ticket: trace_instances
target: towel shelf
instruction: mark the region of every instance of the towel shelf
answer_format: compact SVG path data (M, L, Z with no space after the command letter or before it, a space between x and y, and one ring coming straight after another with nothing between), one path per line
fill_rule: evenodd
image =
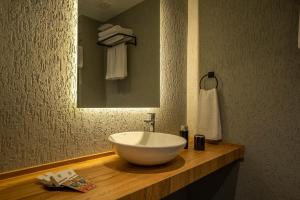
M112 47L122 43L125 43L129 45L133 45L136 46L137 44L137 40L136 36L124 34L122 33L117 33L111 36L109 36L109 37L97 42L98 45L108 47ZM104 41L107 41L112 38L116 36L120 36L118 35L124 36L125 36L125 37L113 43L108 45L104 43L106 42Z

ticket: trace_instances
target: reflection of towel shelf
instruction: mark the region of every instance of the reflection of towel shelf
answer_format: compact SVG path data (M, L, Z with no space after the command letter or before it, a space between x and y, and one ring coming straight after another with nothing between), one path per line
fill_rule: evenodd
M101 46L112 47L122 43L126 43L127 44L136 46L137 44L137 40L136 36L124 34L122 33L117 33L113 35L106 38L102 40L97 42L97 44ZM123 38L119 40L108 45L109 44L105 44L105 42L115 37L116 36L121 36L119 35L124 36Z

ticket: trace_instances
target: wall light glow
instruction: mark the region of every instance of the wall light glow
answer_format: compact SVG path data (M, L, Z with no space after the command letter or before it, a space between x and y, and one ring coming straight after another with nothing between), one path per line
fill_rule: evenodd
M72 68L72 72L74 75L69 79L71 87L70 90L70 104L76 114L83 116L92 122L97 120L93 118L105 118L104 121L109 128L105 128L108 134L119 131L118 127L125 126L129 129L143 129L143 119L147 117L146 113L155 112L157 117L157 128L171 133L173 132L177 132L179 126L186 123L186 54L182 52L186 48L187 28L187 3L184 1L160 1L160 108L95 108L77 108L77 27L78 13L77 15L78 5L76 1L74 13L73 29L74 39L73 43L74 47L74 51L72 56L74 60ZM118 120L119 126L114 126L113 120Z

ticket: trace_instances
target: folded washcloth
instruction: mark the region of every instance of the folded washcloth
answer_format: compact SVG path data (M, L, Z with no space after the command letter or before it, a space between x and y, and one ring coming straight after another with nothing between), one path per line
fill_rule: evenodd
M122 40L122 42L125 42L130 40L133 39L122 35L117 35L113 37L102 42L103 44L108 45L114 44L114 43ZM102 38L98 38L98 42L99 41L105 40Z
M117 35L111 38L106 40L105 40L106 38L107 38L107 37L103 39L104 38L98 38L98 41L102 41L104 44L109 45L114 43L115 42L122 40L124 37L123 35ZM103 42L104 39L105 41L104 40Z
M205 135L206 139L214 141L218 141L222 139L221 125L219 108L217 92L216 88L215 88L208 90L200 89L199 100L198 122L198 129L199 133Z
M101 32L113 27L115 25L109 24L103 24L99 27L98 28L97 30Z
M113 26L113 27L106 30L98 33L98 37L102 39L100 40L103 40L117 33L121 33L129 35L133 35L133 31L130 29L124 28L118 25L117 25Z
M125 43L121 43L121 44L111 47L107 49L107 64L106 79L109 80L114 80L123 79L127 77L127 46Z

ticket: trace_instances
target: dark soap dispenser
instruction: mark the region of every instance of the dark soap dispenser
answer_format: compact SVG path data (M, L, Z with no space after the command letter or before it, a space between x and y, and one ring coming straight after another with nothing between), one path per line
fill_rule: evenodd
M187 142L184 148L184 149L188 149L188 126L184 125L181 125L180 132L180 136L186 139Z

